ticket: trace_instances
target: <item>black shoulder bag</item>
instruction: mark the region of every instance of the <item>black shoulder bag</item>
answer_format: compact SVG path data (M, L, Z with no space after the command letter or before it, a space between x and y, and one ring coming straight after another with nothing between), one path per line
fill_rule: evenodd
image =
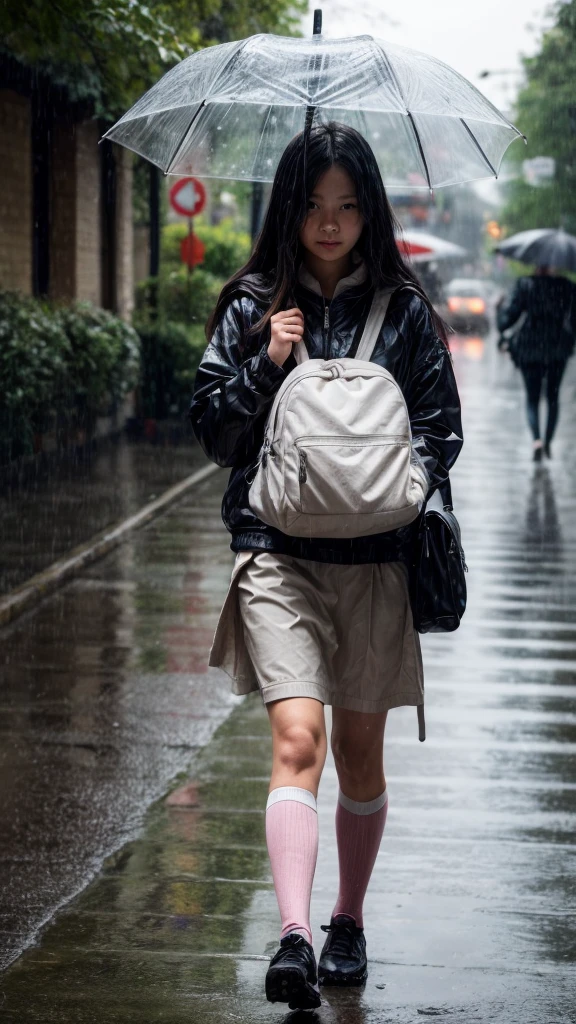
M466 608L467 592L465 574L467 568L461 541L460 528L453 511L450 484L448 480L428 501L419 519L410 574L410 593L414 625L419 633L454 631L458 627Z

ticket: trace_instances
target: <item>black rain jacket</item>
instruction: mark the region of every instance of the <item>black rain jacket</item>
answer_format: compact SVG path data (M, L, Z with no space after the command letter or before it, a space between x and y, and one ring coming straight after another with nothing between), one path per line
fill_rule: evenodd
M561 276L535 275L519 278L505 303L500 308L497 315L499 331L506 331L523 319L509 343L510 354L514 363L519 367L536 364L545 365L552 362L565 362L574 352L576 325L576 288L572 282Z
M222 506L223 521L232 535L231 550L265 550L318 561L345 564L398 561L408 559L415 524L382 534L352 539L314 539L289 537L261 522L249 507L248 494L263 439L265 423L276 392L296 363L292 355L281 368L267 356L270 328L261 335L247 335L247 329L259 320L266 308L262 296L262 278L247 279L236 297L232 300L206 350L197 373L190 417L196 437L211 460L232 470ZM463 445L459 399L449 351L434 329L432 318L422 298L406 287L393 293L386 318L371 360L389 370L396 379L407 402L414 443L426 466L432 490L445 480ZM324 300L319 285L302 266L295 299L304 316L306 345L310 358L352 357L356 350L368 315L374 291L366 280L362 264L351 276L340 281L331 302Z

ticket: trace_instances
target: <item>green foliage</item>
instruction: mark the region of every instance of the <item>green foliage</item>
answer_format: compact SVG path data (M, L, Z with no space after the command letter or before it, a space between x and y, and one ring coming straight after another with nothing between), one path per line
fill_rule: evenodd
M205 244L205 257L201 269L215 276L227 280L246 263L251 251L251 239L247 233L235 231L231 220L225 220L216 226L200 223L194 225L195 234ZM161 259L162 265L171 269L182 266L180 259L180 244L189 232L186 223L175 223L164 226L162 233L162 252Z
M91 409L98 410L102 402L117 402L136 386L138 379L140 360L140 349L138 337L134 329L125 322L104 309L78 302L70 306L60 308L56 312L57 319L70 342L71 352L68 369L68 385L71 391Z
M178 269L163 268L158 285L152 278L139 283L136 294L136 308L140 323L146 316L148 311L154 308L154 293L157 292L158 313L161 320L180 322L186 325L198 324L203 328L215 306L224 281L197 266L191 276L186 268L181 265Z
M504 216L505 223L509 233L530 228L564 226L568 231L576 232L576 96L573 88L576 77L576 0L570 0L553 7L553 25L543 36L540 50L535 56L524 60L527 83L518 96L516 124L529 140L526 147L516 144L512 149L510 159L517 163L536 156L550 156L556 159L556 177L552 183L533 188L519 178L509 186L509 197Z
M139 362L139 340L134 330L112 314L84 303L60 308L10 292L0 292L0 388L3 398L0 408L0 458L2 462L33 451L35 435L53 425L70 428L76 423L88 428L95 416L136 386Z
M140 391L141 413L147 418L163 419L170 415L183 414L189 405L195 374L206 346L203 330L199 327L187 328L181 323L160 319L154 323L146 319L136 322L142 344L142 373Z
M200 47L265 31L293 34L297 31L298 15L306 9L306 0L266 0L255 5L249 0L231 3L227 0L149 0L148 4L133 0L28 0L24 6L20 0L3 0L0 10L0 36L7 51L25 64L45 73L54 83L64 85L73 99L94 99L98 114L112 118L124 110L166 70Z
M4 462L14 455L33 450L34 436L47 420L50 408L56 397L62 395L66 388L67 369L71 354L70 342L58 321L36 301L8 292L0 292L0 388L2 399L0 406L0 461Z

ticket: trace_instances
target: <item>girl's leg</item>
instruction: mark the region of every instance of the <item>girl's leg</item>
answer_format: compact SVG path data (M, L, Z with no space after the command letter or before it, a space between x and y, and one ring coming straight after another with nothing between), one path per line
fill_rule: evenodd
M311 943L310 919L310 900L318 847L318 831L316 805L318 786L326 755L326 738L323 703L310 698L292 698L267 704L272 731L273 749L273 767L266 816L266 835L275 889L281 916L281 938L291 932L299 932Z
M386 713L369 714L333 708L332 746L340 787L336 816L336 827L340 876L339 893L332 917L343 914L353 918L358 928L363 928L363 902L379 848L386 820L387 796L383 762L383 748Z

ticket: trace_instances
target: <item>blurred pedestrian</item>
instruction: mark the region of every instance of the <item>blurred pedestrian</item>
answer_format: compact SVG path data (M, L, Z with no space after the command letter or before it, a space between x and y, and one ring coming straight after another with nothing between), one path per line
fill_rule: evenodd
M282 922L279 948L266 974L267 999L289 1003L293 1009L320 1006L317 982L359 986L367 976L362 905L383 834L388 803L383 763L383 738L388 709L402 705L423 706L423 683L420 647L409 604L406 569L416 525L384 533L335 539L289 536L259 520L249 506L249 490L259 462L266 420L276 393L296 365L294 351L304 339L310 358L354 357L377 289L393 288L386 318L379 323L371 360L390 371L405 396L412 431L414 460L425 470L420 482L424 494L445 481L462 445L459 401L449 353L441 336L442 326L411 270L406 267L395 244L395 223L374 155L367 142L350 127L329 123L294 138L280 160L264 225L248 264L224 287L208 332L209 344L198 372L190 415L197 437L210 459L232 470L222 512L238 556L209 661L228 670L238 694L259 688L268 711L273 741L273 767L266 816L266 837ZM331 741L340 787L335 819L340 875L338 894L317 971L310 926L310 899L318 846L316 796L326 754L325 703L333 706Z
M498 327L502 335L498 346L508 350L514 363L522 371L526 392L528 421L533 437L533 458L535 462L541 461L543 454L548 458L552 457L551 446L559 415L559 392L567 361L574 351L576 328L576 287L566 278L554 275L550 266L540 266L533 275L519 278L507 299L500 304L497 314ZM539 405L544 382L548 409L546 428L543 441L540 429ZM502 332L509 332L508 339Z

